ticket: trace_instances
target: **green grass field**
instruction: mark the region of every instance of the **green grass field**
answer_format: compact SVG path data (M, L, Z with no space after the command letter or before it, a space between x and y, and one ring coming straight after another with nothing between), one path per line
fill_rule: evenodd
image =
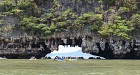
M15 60L10 59L6 59L4 60L0 60L0 75L139 75L140 73L140 60L86 60L68 61L61 61L45 60L46 59L40 60L42 59L34 60L21 59Z

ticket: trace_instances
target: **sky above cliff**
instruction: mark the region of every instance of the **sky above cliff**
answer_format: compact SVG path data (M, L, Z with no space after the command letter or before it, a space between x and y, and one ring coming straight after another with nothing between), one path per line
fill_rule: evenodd
M60 45L59 48L59 50L57 51L53 51L52 54L61 53L68 53L80 51L82 50L82 48L77 46L73 47L71 47L68 45L69 46L64 46Z
M53 57L58 56L62 57L60 56L69 57L85 57L83 58L88 59L90 57L95 57L95 56L90 54L84 53L82 52L82 48L77 46L75 47L65 46L65 47L61 45L60 44L59 49L60 50L56 51L51 52L53 53L47 54L47 57L50 57L55 58Z

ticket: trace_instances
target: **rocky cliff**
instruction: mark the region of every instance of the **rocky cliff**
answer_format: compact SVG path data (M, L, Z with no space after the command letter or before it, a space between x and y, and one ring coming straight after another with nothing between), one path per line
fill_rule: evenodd
M124 1L120 0L105 0L107 1L101 0L25 0L1 0L0 7L0 33L1 41L0 39L1 51L1 55L4 56L10 49L9 55L14 53L15 54L19 54L18 56L22 54L23 53L25 57L30 51L34 53L32 54L29 53L29 55L34 55L36 56L40 54L44 55L46 52L46 54L54 50L58 50L58 45L69 45L73 46L77 45L81 47L83 52L89 53L94 55L98 55L107 58L140 58L139 56L140 50L139 43L140 35L139 31L140 27L139 26L140 22L139 7L139 1L137 0ZM38 44L38 46L35 50L35 52L31 50L35 49L33 48L34 43ZM42 46L43 53L39 53L38 51ZM19 48L16 50L14 49L18 48L14 46L16 43ZM11 44L12 48L8 48L9 44ZM20 40L17 43L16 40Z

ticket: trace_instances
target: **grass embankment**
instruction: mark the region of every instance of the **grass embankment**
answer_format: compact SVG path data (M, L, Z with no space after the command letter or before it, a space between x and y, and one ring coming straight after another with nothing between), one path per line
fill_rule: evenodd
M0 60L0 75L139 75L140 73L140 60L86 60L68 61L62 61L44 60L25 60L27 59L21 60L13 60L8 59L4 60Z

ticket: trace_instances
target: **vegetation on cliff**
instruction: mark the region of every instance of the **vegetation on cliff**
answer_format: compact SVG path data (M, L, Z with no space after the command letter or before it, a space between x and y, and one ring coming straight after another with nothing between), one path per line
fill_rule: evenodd
M63 3L62 1L58 0L42 1L44 0L39 1L35 0L3 0L2 2L1 0L0 7L1 10L0 15L1 17L8 16L13 16L18 18L19 20L18 26L23 30L33 35L46 36L51 35L49 34L54 34L54 32L62 32L69 31L73 32L78 30L77 29L82 31L84 26L88 26L90 31L98 32L100 34L104 36L116 36L120 37L124 39L130 39L132 35L133 34L128 34L133 31L134 31L138 32L139 28L139 21L140 17L139 12L139 8L137 7L138 3L136 0L124 0L126 1L120 0L96 0L98 1L90 0L74 0L67 2L71 4L82 3L84 7L84 9L87 9L87 12L86 10L82 12L78 13L74 10L74 7L70 7L62 9ZM93 2L97 4L94 11L88 11L90 7L92 7ZM52 7L46 8L46 12L43 11L43 5L49 5ZM0 29L2 35L2 32L5 30ZM9 33L11 30L11 28L9 28ZM88 8L89 3L91 6ZM17 27L16 24L15 27Z
M133 53L130 51L135 51L139 56L140 50L136 50L133 48L138 48L138 46L135 46L136 42L134 40L132 45L132 40L136 39L139 40L140 36L140 24L140 1L138 0L0 0L0 37L6 37L13 36L9 34L20 32L22 33L18 35L23 35L23 33L27 33L28 35L35 36L43 37L54 36L60 36L53 38L53 37L49 39L53 44L53 46L49 48L51 49L55 45L56 47L61 44L58 44L58 40L61 41L66 38L68 40L67 44L62 42L60 43L65 45L69 44L73 45L72 40L76 41L74 42L80 41L74 45L80 45L82 44L82 48L86 51L83 52L88 52L92 54L97 53L100 55L109 55L109 52L112 56L110 57L113 57L113 53L120 56L122 54ZM65 38L60 34L66 34ZM122 41L124 42L120 43L120 40ZM110 44L114 44L111 47ZM52 43L48 45L50 46ZM106 53L104 52L102 51L106 51ZM36 41L38 41L37 38ZM87 43L83 44L85 42Z

